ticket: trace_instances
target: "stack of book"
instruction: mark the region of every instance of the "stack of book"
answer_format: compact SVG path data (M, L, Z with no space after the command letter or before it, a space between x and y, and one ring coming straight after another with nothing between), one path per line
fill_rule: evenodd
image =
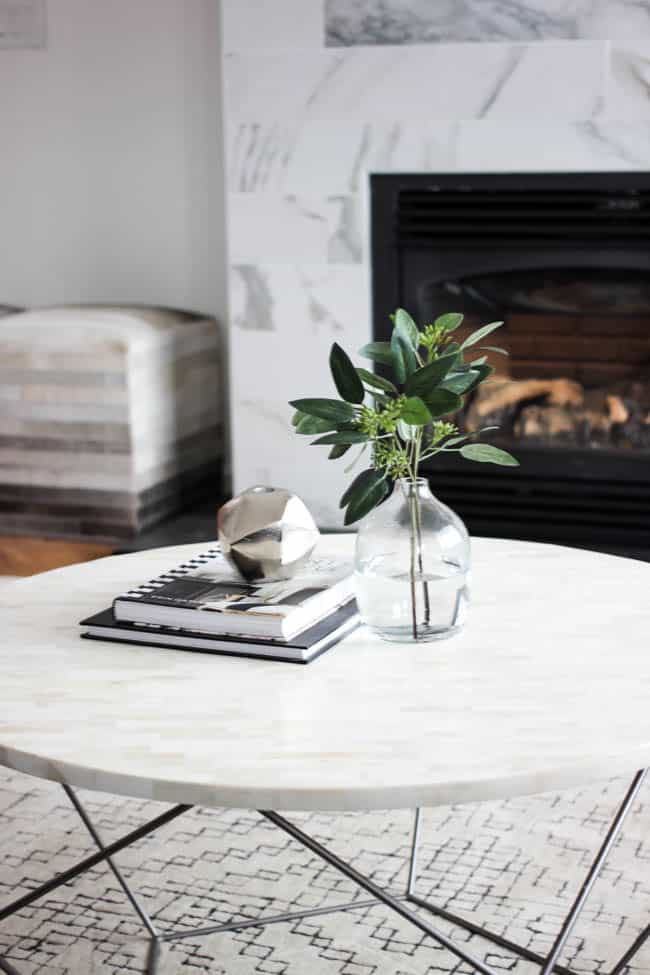
M283 582L249 584L236 575L216 546L161 576L116 597L112 607L82 621L83 638L115 641L239 656L259 657L306 664L339 642L359 624L350 563L315 555L298 576Z
M218 324L211 318L182 311L147 307L83 306L32 310L0 316L1 401L0 418L0 534L28 534L53 537L91 538L111 542L129 538L191 501L193 496L218 482L222 444L221 354Z

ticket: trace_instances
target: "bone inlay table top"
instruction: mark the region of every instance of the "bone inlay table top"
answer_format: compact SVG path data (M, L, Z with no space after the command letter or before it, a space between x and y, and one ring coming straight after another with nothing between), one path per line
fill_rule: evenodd
M0 762L15 769L71 785L188 804L280 809L361 809L429 805L508 796L578 784L650 765L650 564L605 555L533 543L477 539L473 541L473 604L465 632L451 640L415 646L385 643L360 629L328 653L306 666L80 640L78 620L109 605L114 594L153 577L205 549L212 543L153 550L65 568L9 584L0 591L2 642L0 649ZM323 549L352 551L352 536L329 536L321 540Z

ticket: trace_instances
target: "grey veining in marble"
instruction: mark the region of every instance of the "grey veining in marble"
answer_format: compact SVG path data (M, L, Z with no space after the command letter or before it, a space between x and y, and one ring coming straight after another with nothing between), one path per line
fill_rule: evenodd
M342 809L393 808L498 798L567 787L639 768L650 763L649 564L588 552L525 542L473 539L473 603L466 631L445 643L408 646L382 642L361 628L330 652L306 667L80 640L77 620L108 605L111 597L167 570L213 544L185 546L105 559L37 576L0 588L3 639L0 649L0 761L9 767L71 785L169 801L248 808ZM322 537L322 553L352 554L352 535Z
M359 222L359 212L358 202L354 197L348 196L329 198L340 204L338 222L334 232L328 243L328 263L356 263L361 261L363 256L363 246Z
M412 44L446 42L573 40L650 37L650 0L354 0L325 0L325 31L327 46L346 46L364 44Z
M531 118L528 122L514 123L504 120L462 122L458 128L457 151L458 171L504 172L504 158L512 170L523 172L557 171L562 172L634 170L644 170L650 166L650 123L606 120L565 123L543 122Z
M650 40L640 40L636 39L611 45L610 69L603 113L604 117L620 120L650 120Z
M245 121L254 124L266 119L300 119L302 123L313 121L401 122L472 119L488 117L529 118L533 103L537 119L583 119L592 117L601 109L606 67L606 46L603 42L579 41L538 44L458 44L374 47L363 46L345 49L231 52L225 60L227 123L230 128Z
M230 254L232 262L237 265L249 265L261 261L276 263L298 262L307 263L358 263L362 258L362 248L358 199L353 196L306 193L275 193L270 191L261 194L233 193L229 194L229 211L231 218Z
M232 126L229 135L228 185L231 191L247 192L277 190L298 193L356 194L366 189L368 172L415 171L445 171L454 166L455 122L421 120L415 124L401 121L365 122L338 120L296 120L282 124L276 121L245 123Z
M234 314L233 321L234 327L256 331L270 331L274 330L273 313L274 299L267 280L267 276L261 268L248 265L232 264L231 271L233 278L239 279L244 297L243 307Z

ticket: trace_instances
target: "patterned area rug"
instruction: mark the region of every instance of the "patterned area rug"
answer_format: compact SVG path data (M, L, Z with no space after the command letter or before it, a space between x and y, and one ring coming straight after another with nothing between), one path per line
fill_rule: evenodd
M427 810L423 814L418 894L540 952L547 952L628 783L622 779L564 794ZM118 855L117 861L162 929L176 929L320 906L367 896L341 875L252 812L195 809ZM379 905L352 911L178 942L165 949L159 975L430 975L472 973L469 967ZM0 955L24 975L107 975L142 972L146 947L141 926L112 874L103 865L0 924ZM59 786L0 770L0 905L96 850ZM578 973L606 973L647 922L650 903L650 790L644 787L561 959ZM296 814L289 817L379 883L401 891L405 882L412 814L400 811L351 814ZM104 841L114 839L165 809L164 805L83 791L81 796ZM495 970L527 975L540 969L457 929L453 934ZM637 975L650 972L650 946L647 942L628 971ZM441 931L454 932L451 925L438 921Z

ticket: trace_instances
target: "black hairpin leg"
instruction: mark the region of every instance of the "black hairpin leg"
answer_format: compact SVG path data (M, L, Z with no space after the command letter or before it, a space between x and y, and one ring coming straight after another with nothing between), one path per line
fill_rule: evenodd
M120 839L100 849L97 853L86 858L79 863L44 883L34 890L22 896L0 910L0 920L3 920L61 886L68 883L98 864L108 859L116 853L126 848L163 825L181 815L192 807L188 805L178 805L163 813L149 822L135 829Z
M18 971L7 961L0 958L0 971L4 972L7 975L19 975Z
M500 935L420 898L415 893L418 844L421 823L420 810L416 810L410 855L406 893L401 896L384 889L278 813L266 810L259 811L262 816L345 875L372 896L338 905L284 913L258 918L234 919L226 923L161 932L148 914L113 860L113 855L190 809L188 805L178 805L111 844L104 844L77 795L70 787L64 786L67 795L98 848L98 852L0 910L0 920L31 904L36 900L102 862L107 863L148 933L150 938L145 975L157 975L162 945L187 938L257 927L340 912L353 911L381 903L414 925L482 975L497 975L496 971L481 961L417 914L408 906L409 902L524 959L540 965L540 975L576 975L571 969L557 962L643 782L646 772L641 770L635 776L602 844L547 956L543 956ZM609 975L621 975L650 935L649 924L612 969ZM0 971L8 975L20 975L11 963L0 958Z
M650 925L648 925L637 937L630 947L612 969L609 975L621 975L636 954L650 936Z
M417 866L417 850L420 825L420 811L416 810L407 888L407 897L409 901L452 923L540 966L540 975L548 975L552 972L562 975L573 975L570 969L557 963L560 954L565 945L600 872L644 781L646 770L641 770L635 776L612 822L605 838L547 956L543 956L500 935L444 909L438 907L415 895L414 888ZM650 935L650 924L639 936L609 974L620 975Z

